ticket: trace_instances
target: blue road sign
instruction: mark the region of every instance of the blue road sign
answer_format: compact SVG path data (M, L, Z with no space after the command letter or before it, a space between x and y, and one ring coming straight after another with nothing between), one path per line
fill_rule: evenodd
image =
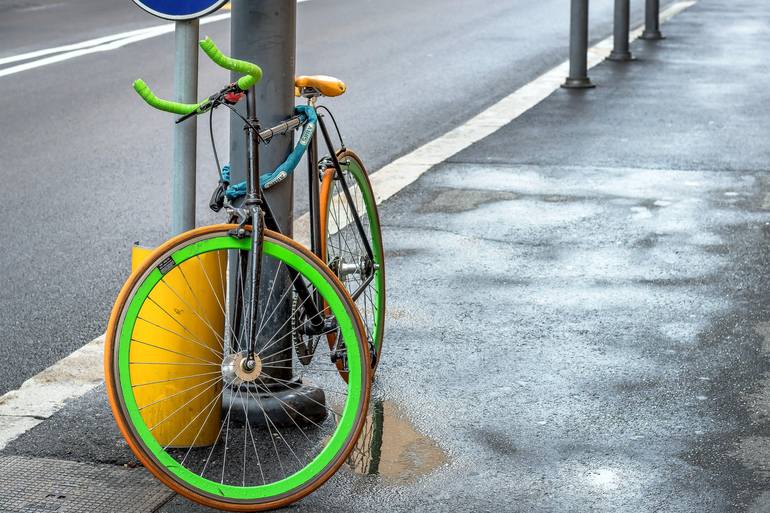
M133 0L137 5L146 11L154 15L165 19L174 20L187 20L201 17L218 9L229 0Z

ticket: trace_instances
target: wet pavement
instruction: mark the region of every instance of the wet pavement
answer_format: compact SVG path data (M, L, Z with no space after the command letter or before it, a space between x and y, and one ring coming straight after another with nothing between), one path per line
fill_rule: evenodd
M7 392L104 332L112 304L130 270L130 247L135 240L153 248L169 236L173 116L152 111L137 97L130 84L140 76L161 96L172 95L173 36L168 34L110 51L102 51L4 77L0 81L0 110L4 122L0 152L0 180L8 185L0 189L3 222L0 226L0 354L0 395ZM451 129L565 59L570 17L561 0L456 1L449 10L445 0L396 1L314 0L298 4L296 74L326 74L342 78L349 87L344 97L325 101L341 125L346 142L364 157L368 167L373 171ZM162 23L127 0L0 0L0 58ZM224 216L211 213L207 204L218 178L205 119L200 121L198 142L197 211L198 226L222 221ZM591 36L603 39L611 30L613 0L592 0ZM220 89L227 77L211 60L201 57L198 90L202 97ZM228 21L202 25L200 37L209 36L228 54L230 37ZM306 174L302 165L294 177L294 211L297 216L308 209ZM228 139L228 114L219 111L212 120L221 158ZM43 198L47 208L58 215L30 215L30 197ZM38 237L30 237L24 228L34 216ZM642 20L643 4L635 1L632 20ZM450 72L453 85L435 93ZM341 19L351 30L317 30L341 24ZM264 68L267 84L274 71ZM18 101L29 96L35 90L34 101Z
M559 91L508 126L438 166L381 206L388 266L388 324L369 425L351 462L317 492L290 508L294 511L468 512L770 512L770 313L768 303L770 220L770 94L765 87L770 65L763 50L770 46L770 5L747 0L729 3L702 0L662 27L668 39L656 43L636 42L632 49L640 60L629 64L603 63L590 76L600 87L591 91ZM9 446L4 453L123 464L133 461L109 421L102 390L97 389ZM176 497L161 512L206 511ZM60 441L44 448L55 432Z

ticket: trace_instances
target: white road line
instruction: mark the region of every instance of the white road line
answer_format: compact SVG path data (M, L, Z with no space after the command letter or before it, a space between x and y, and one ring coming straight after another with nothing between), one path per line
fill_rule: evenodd
M415 181L430 168L440 163L506 125L539 103L559 88L568 72L568 62L564 62L509 95L460 126L385 166L370 177L377 196L377 204L381 203ZM103 335L27 381L18 389L0 396L0 450L9 442L52 415L62 407L65 401L79 397L102 382ZM588 68L593 68L608 56L612 47L611 36L589 49ZM307 245L309 229L309 217L306 213L294 222L295 239ZM661 13L661 23L695 4L695 0L676 2ZM644 30L640 27L632 31L631 40L637 39Z
M101 37L76 43L34 51L7 57L0 58L0 66L13 63L37 59L33 61L6 68L0 70L0 77L6 76L94 53L114 50L127 45L173 32L175 26L173 22ZM232 16L230 12L207 16L200 20L200 24L204 25L228 19ZM297 3L303 3L310 0L297 0Z
M447 159L506 125L536 105L558 89L569 71L569 62L565 61L485 110L462 125L431 141L385 166L370 176L371 183L379 204L416 180L431 167ZM613 37L608 37L589 49L588 56L588 69L592 68L604 60L610 54L613 44ZM305 245L309 245L310 220L309 215L305 214L294 221L294 238ZM672 4L660 14L660 21L664 22L697 2L688 0ZM630 32L630 41L636 40L643 33L643 25Z
M4 62L16 62L37 56L50 55L44 58L5 68L0 70L0 77L6 76L79 57L90 54L114 50L127 45L173 32L175 25L171 23L123 33L64 46L46 49L10 57L0 60L0 66ZM230 12L202 18L200 22L203 25L220 21L231 18Z
M9 392L0 397L0 449L4 448L6 444L51 416L62 408L65 402L83 395L103 382L103 351L104 335L98 338L23 383L20 388Z
M16 62L29 60L52 54L77 50L99 45L119 39L131 37L149 31L158 27L149 27L147 28L139 29L101 37L76 43L34 51L2 58L0 58L0 66Z
M121 39L129 38L146 33L166 29L163 33L173 31L173 24L163 24L100 37L80 42L23 53L2 58L0 58L0 66L16 62L29 60L53 54L73 51L100 45ZM214 21L229 18L229 14L223 17L213 16ZM206 21L206 23L211 23L212 21Z

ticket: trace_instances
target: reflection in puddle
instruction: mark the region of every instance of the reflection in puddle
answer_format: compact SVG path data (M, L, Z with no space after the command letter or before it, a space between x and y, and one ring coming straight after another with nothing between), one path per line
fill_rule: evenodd
M365 475L377 475L392 483L407 483L427 474L447 461L446 453L431 439L419 433L391 401L372 401L366 423L357 444L348 461L348 465L355 473Z

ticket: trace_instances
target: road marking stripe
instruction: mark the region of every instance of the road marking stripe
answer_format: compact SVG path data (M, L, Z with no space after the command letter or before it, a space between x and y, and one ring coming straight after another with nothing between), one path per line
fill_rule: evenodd
M114 50L127 45L173 32L175 25L171 23L95 39L65 46L41 50L4 59L8 62L10 59L23 60L24 55L29 56L34 54L51 56L13 66L0 70L0 77L6 76L79 57L90 54ZM201 25L217 22L230 18L230 13L216 15L201 18Z
M431 167L442 162L506 125L539 103L560 87L569 72L569 61L565 61L522 87L461 125L385 166L370 176L378 205L416 180ZM592 68L609 56L613 46L613 40L611 35L588 50L588 69ZM309 245L310 220L307 212L294 221L294 238L304 245ZM696 3L695 0L687 0L673 4L659 14L662 23ZM630 41L636 40L643 32L643 25L630 32Z
M76 43L55 47L43 49L7 57L0 58L0 66L16 62L29 60L48 55L58 53L72 51L99 45L116 40L130 37L141 34L159 27L146 27L148 28L139 29L120 33L101 37Z
M101 37L76 43L29 52L8 57L0 58L0 66L12 63L37 59L33 61L13 66L0 70L0 77L6 76L94 53L114 50L127 45L173 32L175 26L174 22ZM231 18L231 12L202 17L199 24L205 25ZM297 0L297 3L303 3L310 0Z
M0 397L0 449L17 437L53 415L69 400L80 397L103 382L103 354L104 334L23 383L20 388L9 392Z
M569 62L564 62L509 95L460 126L429 142L410 153L397 159L370 176L379 204L416 180L429 169L506 125L539 103L560 87L569 70ZM62 407L64 402L81 396L101 383L103 379L103 350L104 334L97 339L25 382L21 387L0 397L0 450L12 440L52 415ZM589 49L588 68L593 68L608 56L612 48L612 38L608 37ZM307 245L309 229L309 214L303 214L294 223L295 239ZM661 13L661 23L695 4L695 0L676 2ZM631 31L631 41L637 39L643 31L643 26Z

